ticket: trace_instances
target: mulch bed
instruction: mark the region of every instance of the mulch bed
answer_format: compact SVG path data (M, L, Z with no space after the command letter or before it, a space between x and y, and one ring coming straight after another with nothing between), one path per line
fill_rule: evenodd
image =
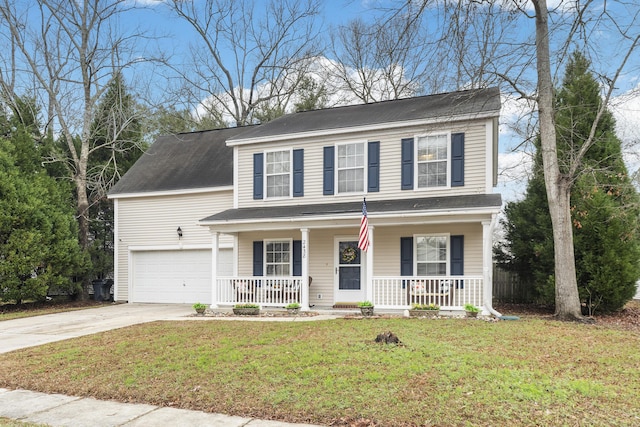
M208 309L202 315L194 313L189 317L237 317L241 318L262 317L270 318L277 317L311 317L318 316L320 313L309 311L301 311L294 315L290 314L286 311L276 310L261 310L258 315L237 315L230 311L215 311Z
M628 330L636 330L640 331L640 300L632 300L626 304L623 309L615 313L601 314L596 313L593 317L596 325L603 325L620 328ZM534 317L553 319L554 307L543 306L532 304L497 304L494 308L505 315L512 315Z

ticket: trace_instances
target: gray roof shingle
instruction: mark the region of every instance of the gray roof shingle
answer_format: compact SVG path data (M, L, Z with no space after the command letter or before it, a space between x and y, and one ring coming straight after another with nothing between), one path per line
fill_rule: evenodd
M258 221L265 219L284 218L300 219L336 215L361 214L362 208L362 201L354 202L331 203L307 205L293 205L229 209L200 220L205 223L213 222ZM404 212L421 212L441 210L458 210L462 211L474 208L501 208L501 194L476 194L470 195L418 198L394 200L367 201L367 210L370 217L374 217L379 213Z
M405 121L443 117L449 118L456 115L475 114L490 112L500 112L500 90L496 87L482 89L478 89L394 100L309 111L289 114L230 138L229 142L239 142L246 139L268 137L282 135L371 125Z
M231 137L247 130L249 128L230 128L222 129L160 136L110 191L110 195L191 189L225 186L233 185L233 148L226 146L226 140Z

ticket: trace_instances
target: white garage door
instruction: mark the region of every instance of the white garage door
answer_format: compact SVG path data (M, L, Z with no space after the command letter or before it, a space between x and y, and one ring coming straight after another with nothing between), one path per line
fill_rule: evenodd
M201 302L207 304L211 302L211 250L182 250L180 251L142 251L133 253L133 289L132 302L163 303L190 303ZM220 249L219 275L232 273L225 273L232 270L232 251L228 249Z

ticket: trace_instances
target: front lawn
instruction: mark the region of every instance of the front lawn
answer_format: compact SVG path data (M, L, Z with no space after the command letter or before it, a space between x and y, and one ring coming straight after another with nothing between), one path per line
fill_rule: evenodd
M370 425L383 426L421 425L461 426L608 425L640 425L640 336L636 331L606 326L564 323L538 318L528 318L518 321L485 322L481 320L447 319L340 319L332 321L298 322L191 321L150 323L0 355L0 387L25 389L186 408L260 418L341 425L360 420L371 420ZM393 331L404 344L400 346L373 343L379 333Z

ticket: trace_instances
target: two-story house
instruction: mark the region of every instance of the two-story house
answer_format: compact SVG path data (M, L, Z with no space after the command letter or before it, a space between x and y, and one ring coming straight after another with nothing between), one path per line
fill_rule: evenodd
M264 306L280 306L299 301L303 308L349 304L369 299L379 308L408 308L413 303L437 303L445 309L460 309L468 302L491 311L492 233L501 204L500 194L493 194L497 173L498 121L501 95L496 87L290 114L258 126L191 133L160 138L111 191L116 213L116 243L115 300L138 302L204 302L216 307L251 301ZM357 247L366 197L369 247L366 251Z

